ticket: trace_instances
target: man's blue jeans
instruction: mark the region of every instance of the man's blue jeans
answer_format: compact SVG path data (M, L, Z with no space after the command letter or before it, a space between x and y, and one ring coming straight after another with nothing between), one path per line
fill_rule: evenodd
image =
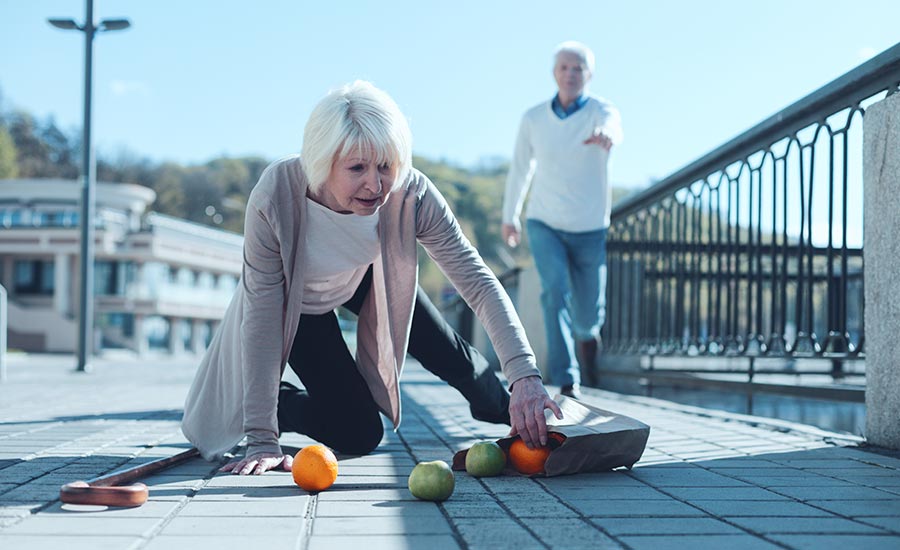
M542 287L541 299L547 343L547 370L553 383L561 386L580 383L580 373L574 348L574 341L585 341L597 338L605 317L606 265L606 229L587 232L574 233L554 229L539 221L528 218L526 222L529 242Z

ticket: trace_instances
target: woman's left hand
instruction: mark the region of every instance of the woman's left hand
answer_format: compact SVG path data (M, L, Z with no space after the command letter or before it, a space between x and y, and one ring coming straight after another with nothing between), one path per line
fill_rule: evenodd
M220 468L219 472L230 472L234 474L246 475L250 474L259 475L267 471L272 470L281 465L283 470L287 471L291 471L293 457L287 454L267 453L256 453L239 460L232 461Z
M513 385L510 400L509 410L512 429L509 436L520 435L524 443L530 448L547 445L547 428L544 410L550 408L557 418L562 419L563 415L557 403L551 399L543 385L540 377L535 375L517 380Z

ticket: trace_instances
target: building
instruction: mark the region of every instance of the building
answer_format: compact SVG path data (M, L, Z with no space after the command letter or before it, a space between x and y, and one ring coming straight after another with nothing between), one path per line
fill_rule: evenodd
M156 192L140 185L98 182L96 190L94 291L95 295L94 349L128 348L140 354L155 348L174 353L203 351L229 303L241 272L243 238L239 235L149 211ZM79 303L80 202L81 186L78 181L43 179L0 180L0 282L9 292L8 346L14 350L74 353L77 347L77 322Z

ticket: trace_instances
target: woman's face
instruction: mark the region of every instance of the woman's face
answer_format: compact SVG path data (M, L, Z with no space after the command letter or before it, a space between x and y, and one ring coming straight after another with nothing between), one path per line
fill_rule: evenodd
M334 162L329 176L313 199L332 210L340 213L366 216L374 214L384 203L393 187L396 171L394 166L383 163L379 165L374 155L354 151L347 156L339 159Z

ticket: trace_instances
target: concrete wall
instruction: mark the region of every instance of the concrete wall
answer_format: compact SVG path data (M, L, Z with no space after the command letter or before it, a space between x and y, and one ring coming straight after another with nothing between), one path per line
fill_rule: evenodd
M866 437L869 443L894 449L900 449L900 351L900 284L896 275L900 268L900 166L900 94L896 94L868 108L864 118L864 226L866 365L866 396L867 414Z

